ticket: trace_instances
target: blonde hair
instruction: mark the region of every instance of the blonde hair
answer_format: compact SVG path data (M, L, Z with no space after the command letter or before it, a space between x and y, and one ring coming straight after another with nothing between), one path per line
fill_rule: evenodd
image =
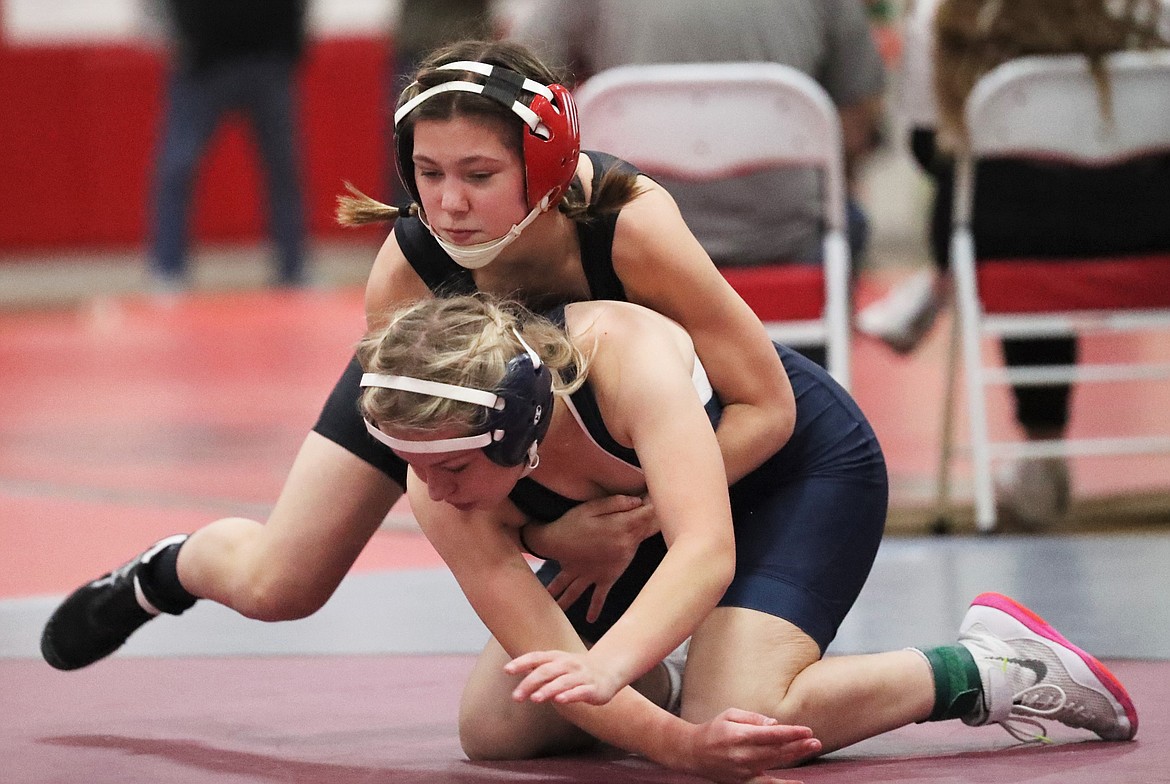
M935 19L935 89L940 115L940 145L953 149L966 139L963 111L966 99L978 79L998 65L1015 58L1030 55L1085 54L1098 88L1102 116L1111 119L1110 87L1103 57L1112 52L1131 49L1147 49L1167 45L1157 29L1162 10L1159 0L941 0Z
M568 80L547 66L528 49L514 41L464 40L437 49L426 58L397 101L400 106L429 87L462 77L458 71L439 70L440 65L461 61L476 61L501 66L543 84L563 83ZM505 142L523 163L520 123L513 113L495 100L464 92L452 92L437 96L412 111L395 130L395 140L404 135L412 135L415 123L420 119L451 119L457 117L468 117L502 130ZM583 190L575 178L557 204L559 210L575 221L585 222L599 215L618 211L640 193L635 174L614 169L605 171L591 200L586 201ZM359 226L376 222L392 222L405 213L409 215L417 214L419 207L416 203L402 210L373 199L346 182L348 194L337 196L336 220L343 226Z
M518 334L553 372L553 393L568 396L584 383L590 359L574 345L563 329L515 302L498 299L483 293L464 296L424 299L393 312L386 326L369 332L358 344L357 356L365 372L391 374L491 391L498 389L505 376L508 362L525 351ZM371 387L363 390L359 404L364 415L378 425L385 423L410 431L431 431L453 427L470 433L485 426L488 413L484 406L399 390Z

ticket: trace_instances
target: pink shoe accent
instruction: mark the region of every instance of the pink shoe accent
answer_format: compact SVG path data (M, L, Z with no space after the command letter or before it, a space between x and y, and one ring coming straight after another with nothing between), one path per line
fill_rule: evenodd
M1095 657L1070 642L1038 614L1011 598L998 593L989 592L978 595L970 604L993 608L1009 615L1038 635L1057 643L1076 654L1124 709L1131 726L1131 737L1135 736L1138 728L1138 717L1136 709L1127 691L1116 676L1111 673L1108 668Z

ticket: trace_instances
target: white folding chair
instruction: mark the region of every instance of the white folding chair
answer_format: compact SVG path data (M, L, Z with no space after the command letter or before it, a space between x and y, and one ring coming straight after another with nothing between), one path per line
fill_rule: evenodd
M584 147L614 154L633 163L648 174L695 180L709 180L783 166L808 166L822 170L823 234L823 268L784 264L723 269L724 276L758 314L774 340L793 345L818 345L826 347L828 370L847 389L850 381L850 263L846 227L846 192L842 135L838 111L822 87L806 74L785 65L764 62L631 65L605 70L588 79L576 93ZM812 284L814 299L803 295Z
M992 384L1033 385L1169 378L1170 365L1151 363L993 368L982 353L982 337L1043 337L1170 327L1170 254L1061 261L980 261L971 226L978 160L994 158L1029 158L1103 167L1157 151L1170 152L1170 50L1116 53L1105 58L1111 82L1112 122L1102 117L1096 85L1084 56L1039 56L1016 59L997 67L979 80L968 98L964 111L971 143L957 161L950 259L955 282L959 341L968 398L976 526L982 532L996 528L992 459L1062 456L1139 454L1170 451L1170 436L1150 435L1026 442L990 439L985 395ZM1069 285L1079 277L1093 281L1081 286Z

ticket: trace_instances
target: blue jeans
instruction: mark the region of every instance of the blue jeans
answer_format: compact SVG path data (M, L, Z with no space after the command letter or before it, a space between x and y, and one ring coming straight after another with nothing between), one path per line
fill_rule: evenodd
M278 283L293 285L303 282L305 235L294 80L295 61L286 55L267 55L235 59L195 73L180 68L171 75L162 138L157 157L154 201L152 267L156 275L178 281L186 277L190 203L194 175L207 144L222 119L230 112L240 111L251 125L263 164L267 188L268 226L278 253Z

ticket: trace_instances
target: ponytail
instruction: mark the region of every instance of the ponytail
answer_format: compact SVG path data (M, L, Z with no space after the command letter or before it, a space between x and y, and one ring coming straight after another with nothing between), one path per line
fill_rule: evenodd
M418 206L413 203L403 210L374 199L359 190L347 181L343 183L349 195L342 194L337 196L335 218L340 225L348 227L357 227L374 223L393 222L404 215L412 216L418 213Z

